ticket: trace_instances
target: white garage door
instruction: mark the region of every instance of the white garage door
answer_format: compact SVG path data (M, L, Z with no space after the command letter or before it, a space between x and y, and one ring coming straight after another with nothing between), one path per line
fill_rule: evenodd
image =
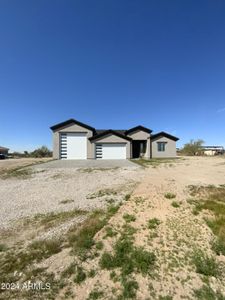
M96 144L96 158L99 159L126 159L126 144Z
M85 133L62 133L61 136L60 151L61 149L61 159L86 159L87 157L87 138Z

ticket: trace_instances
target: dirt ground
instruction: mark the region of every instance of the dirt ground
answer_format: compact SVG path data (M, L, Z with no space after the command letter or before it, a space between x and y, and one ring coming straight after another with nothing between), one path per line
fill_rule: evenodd
M218 157L190 157L173 164L163 164L155 168L150 167L145 172L145 176L143 180L137 187L133 193L131 200L122 205L119 211L110 221L110 225L116 231L121 231L121 226L125 223L123 216L127 213L135 216L135 220L131 224L138 231L135 235L135 244L142 247L146 250L152 250L156 253L157 261L157 274L150 279L145 276L135 275L139 288L135 299L196 299L192 291L203 286L203 279L200 275L196 273L190 262L190 258L194 249L203 249L210 255L212 255L210 244L213 237L211 230L207 226L202 217L193 215L190 206L186 201L190 196L187 190L188 185L217 185L225 183L225 159ZM90 266L97 268L97 276L86 280L82 285L74 287L74 293L79 300L86 299L92 290L99 289L103 291L106 299L117 299L114 294L121 286L110 279L110 271L99 269L99 258L94 261L83 264L87 270ZM213 277L209 279L211 288L215 291L220 290L225 296L225 277L219 278ZM160 222L155 236L149 237L149 230L146 226L148 219L157 218ZM164 198L166 193L172 193L176 195L175 199L179 204L178 209L171 205L172 200ZM108 238L104 243L104 248L111 251L115 242L115 238ZM103 229L97 237L97 240L102 240L105 233ZM220 255L219 260L225 261L225 257ZM203 295L201 299L218 299L216 298L207 298Z
M103 244L91 258L80 261L77 257L71 256L70 250L66 248L38 264L38 267L44 267L57 276L72 263L76 262L87 274L94 270L94 275L85 277L82 282L76 283L69 279L69 291L66 287L62 288L55 299L70 299L85 300L98 299L121 300L126 299L149 300L154 299L161 300L200 299L204 300L225 299L225 255L216 256L212 249L211 244L215 237L205 221L205 214L193 214L193 207L189 201L191 197L188 186L225 186L225 157L186 157L170 162L150 165L146 168L133 169L89 170L47 170L36 174L28 180L16 179L6 180L2 189L3 179L0 183L0 201L4 198L1 213L2 225L7 226L16 216L6 206L8 200L14 211L18 210L21 217L33 215L37 212L49 212L55 200L54 210L59 211L60 201L69 199L73 202L65 204L66 210L70 210L76 207L93 209L101 207L100 203L106 202L110 199L114 198L120 201L127 195L132 192L131 196L128 201L123 201L119 209L108 222L95 236L95 244ZM154 268L150 274L143 274L139 272L134 272L123 280L119 279L120 268L108 269L101 266L101 259L105 251L114 254L116 245L124 229L133 230L134 248L154 253L156 259ZM204 276L197 272L192 262L193 254L200 250L210 257L215 257L215 261L221 268L221 276ZM121 295L123 284L129 292L137 285L135 295L129 294ZM112 190L103 197L92 193L106 188ZM150 220L157 220L157 224L151 227L148 226ZM110 227L111 234L106 235L107 231L106 227ZM18 204L16 199L23 199L23 206L20 200ZM68 227L64 227L62 232L66 233ZM57 232L61 228L57 227L53 230ZM195 293L199 288L201 292ZM28 207L31 202L33 207ZM39 206L36 204L39 198ZM45 205L49 200L49 206ZM51 189L46 188L50 185Z

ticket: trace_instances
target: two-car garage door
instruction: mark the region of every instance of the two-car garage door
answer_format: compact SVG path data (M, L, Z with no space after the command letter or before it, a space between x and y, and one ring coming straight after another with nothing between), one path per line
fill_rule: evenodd
M60 153L61 159L87 159L87 140L86 133L63 133L62 135L61 133L60 144Z
M96 144L96 158L99 159L126 159L126 144L120 144L106 143L104 144Z

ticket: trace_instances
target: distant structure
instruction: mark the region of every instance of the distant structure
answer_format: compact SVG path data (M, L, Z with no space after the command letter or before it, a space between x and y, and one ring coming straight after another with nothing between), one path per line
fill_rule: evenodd
M8 155L9 148L4 147L0 146L0 154L7 155Z
M208 156L221 155L225 153L224 147L222 146L202 146L203 154Z

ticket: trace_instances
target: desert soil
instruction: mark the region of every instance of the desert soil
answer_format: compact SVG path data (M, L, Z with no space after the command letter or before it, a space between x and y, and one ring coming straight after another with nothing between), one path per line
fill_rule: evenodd
M155 168L150 167L145 172L145 177L133 192L131 199L123 204L116 215L110 220L109 224L114 230L119 232L122 226L125 222L122 216L126 213L135 215L136 220L130 224L138 230L135 236L135 244L155 253L157 258L157 268L156 275L150 278L137 274L135 278L139 286L137 293L136 299L196 299L192 290L201 288L203 284L203 279L195 270L190 261L192 253L195 249L201 249L209 255L213 255L210 244L213 238L212 232L207 226L202 217L193 215L191 206L186 202L190 196L187 189L188 185L217 185L225 183L225 159L216 157L190 157L173 164L163 164ZM77 299L82 300L87 298L91 291L98 289L103 291L105 296L104 299L116 299L115 295L115 291L121 290L118 282L114 283L110 278L110 271L99 269L99 258L84 264L84 268L88 269L92 268L96 268L98 274L93 278L88 278L82 285L74 286L74 293ZM212 277L210 280L210 286L215 291L219 290L225 294L225 277L219 278ZM103 239L105 233L104 229L95 237L99 241L103 241L105 249L112 251L116 237ZM156 235L151 237L150 232L147 226L148 219L156 218L160 220L160 224L156 230ZM176 194L175 199L167 199L163 196L168 192ZM181 207L176 208L171 205L172 200L176 200ZM225 257L221 255L218 259L225 262Z
M214 237L202 215L194 215L192 205L187 201L190 197L188 186L193 185L225 185L225 158L219 157L187 157L174 161L150 166L146 168L130 169L123 168L107 170L75 170L71 169L59 170L51 169L36 172L28 179L14 179L0 180L0 199L1 203L0 220L1 229L10 228L19 218L31 217L38 213L47 213L53 211L71 210L77 208L90 210L107 206L109 200L116 203L122 200L126 194L131 193L129 201L123 201L117 213L110 219L108 224L118 235L105 238L106 232L104 228L95 235L95 242L103 241L103 248L99 251L98 256L79 263L85 271L95 270L95 276L86 278L81 284L75 284L72 280L70 286L72 293L66 298L79 300L94 299L117 299L121 291L121 283L110 278L111 271L101 268L99 262L104 251L112 251L123 227L126 223L123 216L127 214L134 215L135 219L128 224L137 230L134 236L134 245L142 247L147 251L155 253L156 259L156 266L151 276L137 273L134 277L139 286L135 299L142 300L157 299L161 300L204 299L195 297L194 290L199 289L204 285L204 278L197 273L191 259L195 249L200 249L210 256L215 256L210 247ZM66 248L39 264L40 267L46 267L49 272L53 272L57 276L74 260L69 249ZM207 284L215 291L219 291L225 295L225 275L218 277L209 277ZM160 222L154 230L147 227L149 219L157 218ZM108 193L102 197L90 196L99 191L111 189L112 194ZM90 293L96 290L101 291L98 298L91 298ZM65 299L65 293L66 289L62 289L56 299ZM225 257L221 255L215 258L219 263L225 264ZM174 199L165 198L166 193L171 193L175 195ZM61 232L65 232L71 226L67 224ZM178 208L172 205L173 200L179 203ZM65 204L61 204L61 200L73 200ZM53 235L57 234L58 228L55 228Z

